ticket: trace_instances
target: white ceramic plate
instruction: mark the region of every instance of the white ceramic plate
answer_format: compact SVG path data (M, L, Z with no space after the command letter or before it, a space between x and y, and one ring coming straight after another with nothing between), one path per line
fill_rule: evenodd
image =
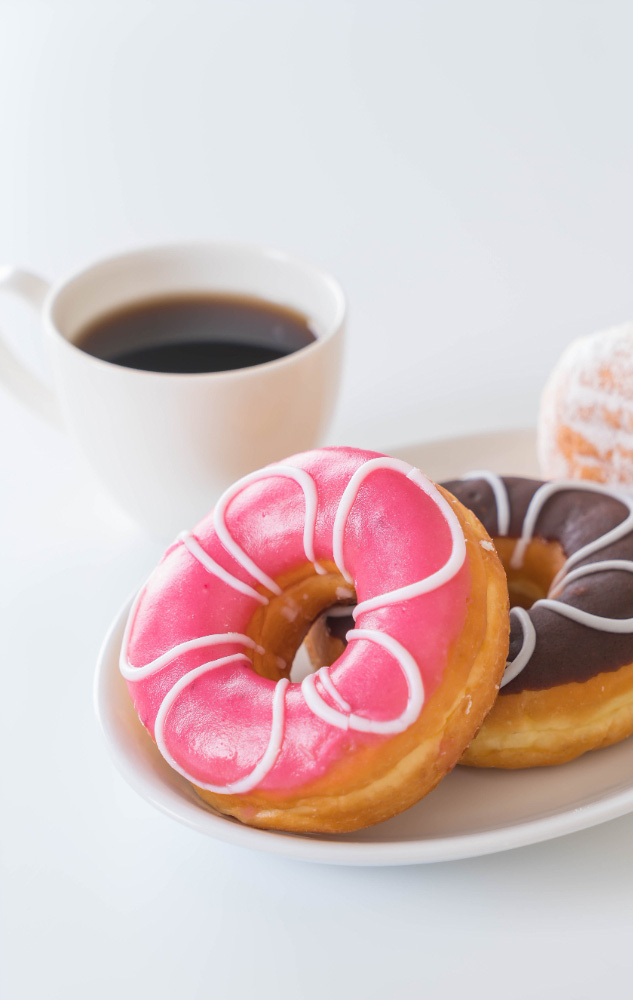
M96 711L112 755L123 776L145 799L175 819L219 840L308 861L352 865L399 865L459 859L506 850L580 830L633 811L633 738L558 767L517 771L503 771L457 768L426 798L406 812L381 824L353 834L308 836L255 830L214 812L199 800L186 781L168 766L138 720L118 668L118 656L128 604L118 616L104 642L99 658L95 687ZM450 478L473 468L487 468L502 474L537 475L533 431L513 431L451 439L400 449L394 452L438 480Z

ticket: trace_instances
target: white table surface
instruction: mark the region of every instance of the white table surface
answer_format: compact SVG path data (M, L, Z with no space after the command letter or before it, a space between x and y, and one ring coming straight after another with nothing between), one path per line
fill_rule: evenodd
M632 247L631 10L625 2L438 3L264 2L24 2L0 8L0 261L20 262L55 278L95 256L130 245L182 238L231 238L275 244L323 263L340 276L351 302L349 348L340 407L328 440L377 448L482 429L533 424L541 382L563 346L572 336L633 317ZM399 869L335 869L287 861L214 843L158 814L128 788L111 765L94 721L91 700L93 666L102 635L121 601L159 556L160 545L143 535L94 487L66 440L0 393L2 692L0 702L3 998L35 998L350 997L501 998L626 996L630 988L633 816L549 843L470 861ZM37 324L3 298L0 309L3 330L39 370Z

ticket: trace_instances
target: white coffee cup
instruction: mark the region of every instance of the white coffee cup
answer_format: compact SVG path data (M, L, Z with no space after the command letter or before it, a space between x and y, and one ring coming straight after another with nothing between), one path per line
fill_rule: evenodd
M105 259L76 273L52 288L43 279L17 268L0 269L0 288L16 294L41 310L46 346L52 363L54 390L26 369L0 339L0 380L40 415L68 429L106 490L141 524L157 535L169 536L196 523L228 485L249 471L320 443L332 415L340 380L346 301L339 285L329 274L279 251L220 242L149 248ZM243 369L203 374L164 374L128 368L96 358L75 345L76 337L97 317L128 304L161 296L189 292L228 293L253 297L292 308L307 316L316 341L278 360Z

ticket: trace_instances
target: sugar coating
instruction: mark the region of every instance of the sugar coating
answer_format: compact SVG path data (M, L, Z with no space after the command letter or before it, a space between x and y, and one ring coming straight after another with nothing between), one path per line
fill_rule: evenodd
M574 340L564 352L551 374L542 395L538 433L538 458L544 478L580 478L633 489L633 323L627 323Z

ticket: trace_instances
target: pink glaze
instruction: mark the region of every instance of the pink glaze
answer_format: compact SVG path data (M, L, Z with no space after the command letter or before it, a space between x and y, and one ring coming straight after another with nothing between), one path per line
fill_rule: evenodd
M268 681L254 673L248 660L249 645L244 636L253 613L262 604L248 590L270 593L220 541L211 513L194 529L193 540L227 574L246 585L244 594L201 564L181 540L170 547L140 593L131 612L122 649L122 670L141 721L155 738L168 762L192 781L217 791L237 793L250 788L293 794L365 746L388 741L391 735L362 731L363 727L391 726L415 709L416 715L441 682L450 647L463 629L470 586L468 563L463 560L450 578L429 592L359 613L351 642L323 681L318 674L309 682L326 714L333 709L334 725L309 707L310 692L300 684ZM439 493L417 473L430 495L408 477L404 471L377 468L361 483L344 526L343 565L353 581L359 603L422 580L442 569L455 552L455 514L440 507ZM306 562L306 495L296 480L276 476L246 484L226 505L225 522L233 541L271 579ZM349 448L332 448L296 455L282 464L307 471L316 486L316 515L313 560L333 560L333 526L343 493L355 471L379 455ZM408 676L391 650L365 636L368 631L401 650L401 657L419 671L419 678Z

